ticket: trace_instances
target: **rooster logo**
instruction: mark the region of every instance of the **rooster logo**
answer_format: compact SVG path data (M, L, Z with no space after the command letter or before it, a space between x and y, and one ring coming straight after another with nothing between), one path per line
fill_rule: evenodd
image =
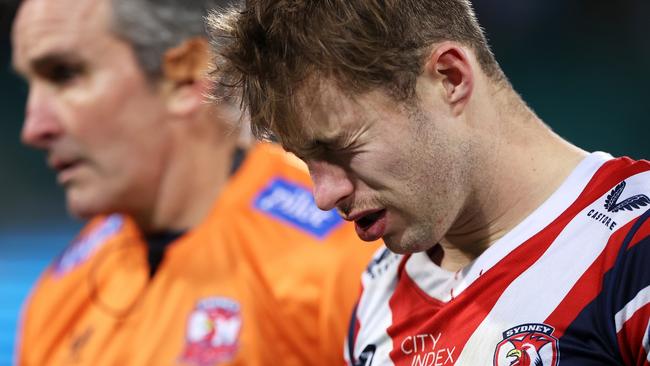
M239 346L239 336L242 323L242 318L239 303L231 299L220 297L210 297L200 301L190 315L187 323L186 346L180 360L186 364L197 366L211 366L230 361L237 353Z
M514 348L508 352L506 356L513 359L509 366L543 366L543 362L539 353L540 349L552 341L550 338L544 335L536 335L533 333L527 333L522 340L513 339L511 342L514 346Z
M497 346L494 359L494 366L557 366L559 357L558 346L558 340L552 336L554 328L545 324L524 324L512 328L503 333L504 339Z

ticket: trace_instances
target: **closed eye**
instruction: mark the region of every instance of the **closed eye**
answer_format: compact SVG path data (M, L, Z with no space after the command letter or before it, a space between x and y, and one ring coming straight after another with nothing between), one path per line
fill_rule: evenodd
M322 147L313 145L308 145L310 146L305 146L297 148L286 148L284 149L292 153L302 160L305 161L312 159L321 159L325 151Z
M81 67L74 65L60 64L51 65L46 69L42 70L39 74L47 80L57 85L64 85L72 81L81 74Z
M64 86L75 80L78 77L84 73L84 66L82 62L69 57L55 54L56 55L47 55L37 59L32 62L32 68L37 76L46 80L57 86Z

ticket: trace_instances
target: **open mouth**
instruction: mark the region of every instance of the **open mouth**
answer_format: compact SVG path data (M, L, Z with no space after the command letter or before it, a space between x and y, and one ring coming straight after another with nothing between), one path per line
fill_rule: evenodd
M364 216L356 221L357 224L360 228L365 229L369 228L371 226L379 219L385 214L385 210L381 210Z
M363 216L355 220L355 228L358 236L365 241L374 241L379 239L383 236L386 229L386 210L383 209Z

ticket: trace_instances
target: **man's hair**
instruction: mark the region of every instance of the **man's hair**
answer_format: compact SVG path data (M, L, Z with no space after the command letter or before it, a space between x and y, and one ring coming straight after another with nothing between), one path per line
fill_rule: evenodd
M447 40L459 42L473 50L482 69L492 80L501 81L505 78L489 47L468 0L248 0L244 9L225 13L213 13L207 18L215 55L215 73L221 82L241 94L243 106L249 110L254 134L261 138L269 138L274 130L279 134L278 139L291 134L299 124L297 91L304 91L305 87L318 87L317 80L330 79L341 90L353 96L375 89L382 89L398 101L406 101L414 96L416 79L421 74L426 57L435 43Z
M199 36L207 37L204 20L210 10L224 8L237 2L235 0L110 0L112 5L113 17L112 31L132 45L138 61L146 75L153 80L162 75L162 63L165 52L190 38Z

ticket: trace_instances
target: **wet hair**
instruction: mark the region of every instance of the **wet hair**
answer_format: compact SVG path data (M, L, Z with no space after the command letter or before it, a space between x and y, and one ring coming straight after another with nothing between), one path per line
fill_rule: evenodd
M270 138L274 132L280 140L285 135L292 135L300 125L300 97L317 91L321 80L332 81L341 90L353 96L379 88L398 101L406 101L414 97L416 80L422 72L426 57L436 43L443 41L455 41L470 48L474 53L484 73L494 81L503 81L505 77L494 57L468 0L248 0L244 9L213 13L207 18L215 57L214 64L221 84L240 94L243 106L248 109L254 134L259 138Z

